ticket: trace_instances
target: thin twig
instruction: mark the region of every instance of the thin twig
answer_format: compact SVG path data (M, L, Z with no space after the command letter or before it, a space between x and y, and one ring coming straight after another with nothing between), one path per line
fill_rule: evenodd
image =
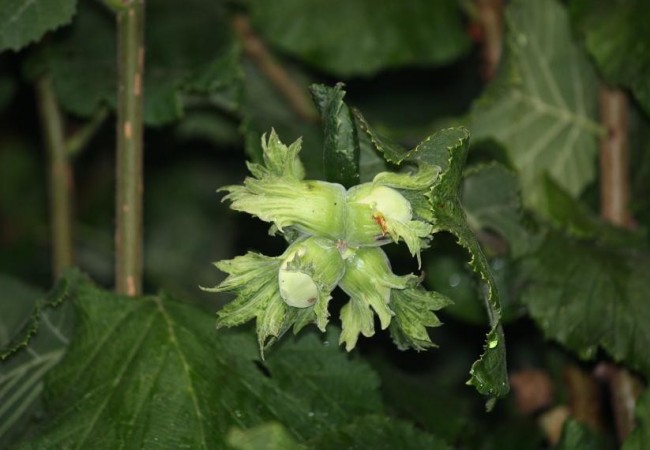
M117 211L116 234L116 292L132 296L141 293L142 263L142 206L143 184L143 91L144 49L143 35L144 25L144 0L132 0L117 12L118 54L118 98L117 121L117 151L116 180L117 184L116 207Z
M248 17L242 14L239 14L234 17L232 22L233 28L241 40L245 53L257 66L260 70L278 90L282 94L296 114L303 119L310 122L317 122L320 118L314 106L306 89L294 80L285 68L277 63L263 41L256 35L251 26Z
M104 123L108 116L109 110L105 107L100 107L91 118L66 140L66 151L69 157L74 157L83 150Z
M71 165L66 152L64 136L64 125L61 111L49 76L44 74L37 80L36 85L38 107L49 160L49 183L52 249L52 259L53 275L56 279L63 270L73 265L72 218L73 179Z
M600 101L601 123L608 133L601 139L600 148L600 172L601 214L603 218L613 224L630 229L632 225L629 209L630 189L628 135L628 100L626 94L619 89L612 89L602 85L600 91ZM614 413L618 437L620 441L624 440L635 427L634 413L638 391L635 387L641 383L626 369L612 365L607 378L610 386L612 407Z

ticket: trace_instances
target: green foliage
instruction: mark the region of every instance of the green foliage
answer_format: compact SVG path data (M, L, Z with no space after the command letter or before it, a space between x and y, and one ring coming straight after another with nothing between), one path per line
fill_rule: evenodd
M142 448L159 445L189 446L193 448L219 448L224 446L227 433L231 426L247 427L270 420L278 420L287 426L292 436L302 440L350 422L353 417L382 411L377 391L377 376L364 363L351 361L334 346L325 345L313 336L305 336L299 341L286 343L273 353L273 362L267 365L268 377L258 368L254 342L249 335L214 333L212 315L164 296L133 298L122 297L103 291L75 275L69 277L71 301L74 305L78 321L74 339L64 360L50 373L46 387L46 404L51 415L38 434L23 444L25 448L102 445L111 447ZM331 333L327 339L337 339Z
M410 424L380 416L366 416L331 432L325 433L309 441L309 448L328 450L332 450L344 448L367 448L388 450L398 448L408 450L417 449L447 450L451 448L443 441L436 437L418 430Z
M636 416L638 427L627 438L622 448L624 450L640 450L646 448L650 445L650 425L649 421L650 417L650 391L646 391L637 399L636 408Z
M65 307L52 308L68 294L64 286L56 290L46 299L40 290L5 276L0 276L0 291L2 296L0 307L0 446L5 447L17 436L33 416L44 413L40 398L43 391L43 380L48 371L58 363L65 353L71 332L72 325L70 308Z
M251 0L249 4L254 22L265 37L284 51L297 56L319 68L340 76L361 75L370 75L382 69L411 65L438 65L451 62L468 50L469 41L462 28L462 22L458 3L453 0L441 0L434 2L423 0L411 1L407 4L393 0L379 3L368 0L343 0L326 2L286 0L270 2L262 0Z
M439 174L435 183L417 197L413 195L408 197L414 207L414 212L433 224L434 228L433 232L446 231L454 235L460 245L467 249L471 256L470 265L487 285L485 303L491 328L487 336L484 352L479 360L472 366L470 384L474 385L481 393L495 398L505 395L509 389L506 370L505 341L500 321L501 317L497 287L485 255L470 228L459 200L462 170L467 155L469 134L465 128L452 128L441 131L427 138L412 150L407 152L372 130L358 113L357 118L361 128L368 136L377 149L390 162L398 164L403 162L415 164L422 170L432 166L438 166Z
M644 324L650 319L650 305L647 301L650 287L646 276L650 271L650 255L635 249L625 250L571 240L556 233L550 233L535 254L523 261L521 270L524 278L524 288L521 299L546 335L560 342L586 358L594 358L599 347L605 349L615 360L624 362L650 375L650 358L646 350L650 344L650 336Z
M519 183L516 175L497 163L473 168L467 172L464 178L462 190L462 204L469 224L475 232L481 230L495 232L508 241L512 257L516 258L528 252L532 245L530 235L522 224L522 209L519 194Z
M274 422L270 422L250 428L246 430L238 429L231 430L228 436L228 444L232 447L238 450L299 450L304 449L281 424Z
M577 394L562 379L563 368L581 358L613 360L647 378L650 374L647 327L650 265L647 204L649 106L647 9L641 0L386 1L247 0L231 2L147 1L144 93L146 130L144 289L166 293L127 299L98 288L78 272L69 272L47 296L44 292L51 276L45 150L32 84L43 73L52 79L63 115L62 133L74 164L74 260L102 284L112 285L114 142L113 111L116 101L115 15L118 1L0 1L0 268L13 276L0 276L0 345L12 353L0 363L0 448L225 448L258 449L401 448L535 449L549 447L535 416L521 410L521 386L487 415L474 388L491 397L488 407L508 391L504 333L508 338L508 369L544 371L554 383L550 409ZM626 88L630 96L631 215L639 226L636 231L619 230L598 218L597 141L608 133L599 123L597 99L602 82ZM492 41L489 5L505 7L504 56L496 77L485 86L480 65ZM614 449L613 425L598 434L569 419L557 448ZM624 444L624 450L648 448L648 395L637 401L637 429ZM279 238L269 238L266 224L230 211L213 189L225 185L235 208L257 214ZM250 17L252 34L233 34L231 20ZM258 340L253 337L255 326L236 332L215 328L215 312L219 328L256 320ZM296 106L295 95L308 102L310 85L316 108L306 113ZM326 334L289 335L313 323ZM82 155L75 146L83 135L94 136ZM204 293L196 286L220 283L217 295ZM216 274L208 262L216 259L224 274ZM246 158L252 175L243 184ZM338 345L360 348L347 355Z
M567 13L557 0L526 1L515 0L506 8L507 38L507 50L498 73L483 96L476 101L471 117L471 129L474 139L494 138L504 146L513 165L520 172L525 205L544 211L545 203L540 181L548 173L558 184L573 196L578 196L595 177L595 159L597 151L597 139L603 132L598 123L597 114L598 83L594 71L578 45L572 42Z
M650 70L650 30L647 26L650 16L644 0L613 1L603 0L570 0L569 5L572 21L584 39L586 47L607 81L630 89L647 113L650 113L650 81L647 75Z
M359 158L360 150L359 141L356 135L357 131L349 107L342 101L345 94L342 84L337 84L333 89L323 85L315 85L310 89L323 119L324 136L323 155L324 168L326 180L349 187L359 183Z
M561 440L554 448L557 450L605 450L611 447L602 439L585 425L575 420L570 419L564 424Z
M222 5L213 2L207 9L199 0L180 9L174 1L157 1L147 10L148 22L145 39L147 44L144 81L145 103L145 123L152 125L162 125L181 118L184 112L183 94L199 92L205 94L220 95L226 103L238 102L241 73L237 61L238 54L231 44L232 40L228 30L214 24L224 24L225 12ZM62 106L73 113L82 116L91 116L102 104L114 108L116 87L115 24L110 12L97 3L83 2L79 8L79 16L67 33L51 43L44 51L44 69L51 72L55 88ZM88 77L86 71L91 60L94 76ZM212 37L209 41L204 38L208 32Z
M0 0L0 51L7 49L17 51L31 43L41 39L44 34L69 23L74 15L77 4L77 0L62 0L54 2L46 0L34 0L30 1L18 0Z

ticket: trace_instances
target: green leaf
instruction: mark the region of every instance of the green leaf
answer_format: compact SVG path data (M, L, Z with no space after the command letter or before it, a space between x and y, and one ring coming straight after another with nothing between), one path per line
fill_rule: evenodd
M386 417L380 416L368 416L359 419L334 431L323 434L308 442L308 447L317 450L333 450L357 448L361 449L386 450L400 449L407 450L429 449L434 450L447 450L451 448L442 440L432 435L416 429L410 424Z
M613 226L597 216L584 204L571 196L550 178L545 177L543 183L548 206L547 210L548 218L552 223L570 235L579 239L593 239L614 246L633 246L644 245L645 239L645 231L631 231Z
M197 0L185 2L183 8L179 8L176 2L169 0L159 0L147 6L147 16L144 88L144 117L147 125L162 125L180 118L184 111L183 94L190 92L199 95L218 94L224 97L221 101L229 104L238 102L241 73L238 64L238 51L233 47L229 29L224 26L225 14L222 4L214 3L206 8L204 3ZM77 115L88 117L102 105L114 108L116 101L116 67L115 22L109 11L96 2L85 2L80 5L78 17L68 34L53 42L45 52L46 66L51 72L58 98L65 109ZM94 68L93 76L89 77L87 71L89 64ZM210 35L211 39L205 39L206 34Z
M246 430L238 429L234 429L229 432L227 441L229 445L238 450L299 450L305 448L299 445L287 429L280 424L275 422L270 422Z
M611 83L630 88L647 113L650 113L650 80L647 75L650 70L650 30L647 26L650 16L645 0L570 0L569 5L572 21L584 38L586 47L603 75Z
M246 428L268 421L278 421L284 424L295 438L305 441L322 431L348 423L357 414L367 414L380 407L376 376L366 365L350 360L334 346L326 346L313 336L308 336L273 353L267 376L260 368L254 339L249 335L215 332L213 315L165 297L124 297L103 291L82 280L75 288L73 298L78 320L76 335L65 358L50 375L46 386L49 420L35 437L23 445L27 448L60 448L67 447L146 448L159 446L178 448L224 448L228 431L234 426ZM323 380L330 380L327 389L321 389ZM282 359L295 358L289 363Z
M474 139L494 138L504 146L512 163L521 175L524 204L543 210L544 205L541 177L547 172L563 188L575 197L594 179L598 137L603 133L597 118L598 80L586 57L577 44L573 42L566 11L557 0L515 0L506 8L507 37L507 49L502 66L484 95L476 102L471 115L471 131Z
M323 85L311 85L311 91L323 120L324 142L323 152L324 172L327 181L341 184L348 188L359 183L360 179L359 168L360 148L355 124L349 108L343 101L345 94L342 83L338 83L333 89Z
M0 0L0 52L9 49L17 51L29 44L38 40L47 32L70 23L76 10L77 0L59 0L55 1L43 0Z
M606 441L597 435L585 425L573 419L570 419L566 421L564 425L560 442L553 448L556 450L604 450L612 448L606 444Z
M65 353L72 326L72 315L68 304L55 308L51 308L62 301L68 293L63 282L44 301L45 294L37 289L5 276L0 276L0 290L2 297L0 304L0 349L5 349L13 342L9 355L0 354L0 447L9 448L9 443L21 433L30 420L42 412L43 379L47 374L61 359Z
M516 176L502 165L495 163L474 168L464 176L462 191L462 204L468 221L473 231L486 230L496 232L509 242L511 255L516 258L526 253L532 245L531 236L522 224L522 213L519 193L519 183Z
M636 429L630 434L623 444L622 449L625 450L642 450L648 448L650 445L650 390L646 390L637 400L636 404L635 415L638 422Z
M403 350L410 348L420 351L436 346L431 340L427 331L427 327L436 327L443 324L433 312L444 308L452 303L448 298L437 292L430 292L418 287L401 290L392 290L391 295L391 301L390 306L396 315L390 326L391 336L397 347Z
M239 450L297 450L309 448L314 450L363 449L391 450L397 448L406 450L414 449L447 450L451 448L442 440L432 435L416 429L410 424L376 414L358 419L352 423L340 427L330 432L323 433L305 443L300 443L291 437L286 428L277 423L269 423L247 430L234 429L229 436L229 444Z
M528 308L530 314L547 336L578 352L584 358L593 358L600 346L617 361L622 361L646 374L650 374L650 356L646 350L650 345L650 334L647 330L646 324L650 318L650 305L647 301L650 289L647 275L650 271L650 255L636 250L619 250L573 240L551 232L546 238L536 253L523 260L521 268L524 288L521 299Z
M324 2L316 0L279 0L271 2L263 0L251 0L250 5L254 24L270 42L284 51L300 58L316 67L340 76L369 75L384 69L401 67L406 65L435 66L448 63L458 58L469 49L469 40L463 28L461 12L457 0L440 0L433 2L425 0L413 0L407 3L397 1L343 0Z
M470 266L481 278L486 285L485 302L491 329L488 333L483 353L470 370L471 378L468 383L475 386L479 392L494 398L506 395L509 390L507 378L505 352L505 341L501 324L501 315L498 290L488 262L468 223L459 199L463 168L468 150L469 132L463 127L442 130L425 139L411 151L406 152L397 145L381 137L369 127L361 115L357 113L356 118L361 129L368 134L372 142L388 161L398 164L405 162L418 165L422 169L436 167L439 174L435 179L432 187L426 192L415 191L407 196L407 191L402 191L412 203L414 212L434 225L433 233L448 231L456 237L460 245L467 249L471 257ZM494 402L488 401L488 407L492 406Z

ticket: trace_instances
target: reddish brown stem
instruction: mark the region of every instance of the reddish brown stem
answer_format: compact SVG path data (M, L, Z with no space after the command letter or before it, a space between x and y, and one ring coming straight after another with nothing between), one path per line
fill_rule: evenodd
M260 70L284 97L292 109L303 119L307 121L314 122L319 121L319 116L312 103L306 89L295 81L287 71L279 64L275 60L263 41L256 35L251 26L248 17L239 13L233 19L232 24L235 31L240 38L246 55L255 63Z
M632 226L631 216L629 212L630 188L628 136L628 102L626 94L618 89L613 89L603 85L600 90L600 101L601 123L608 133L601 139L600 148L600 176L601 214L604 219L615 225L627 228ZM635 426L634 412L638 391L634 387L640 383L633 375L623 368L612 366L607 377L610 386L612 407L615 417L617 432L620 441L624 441Z
M600 92L600 100L601 122L607 133L601 140L600 147L600 162L601 176L600 181L601 203L601 214L604 219L615 225L627 228L631 226L631 218L629 212L629 200L630 195L629 178L628 127L628 101L625 93L618 89L611 89L602 85Z
M481 31L479 39L481 46L483 65L483 76L486 81L491 80L495 74L501 58L503 43L503 0L475 0L476 14Z

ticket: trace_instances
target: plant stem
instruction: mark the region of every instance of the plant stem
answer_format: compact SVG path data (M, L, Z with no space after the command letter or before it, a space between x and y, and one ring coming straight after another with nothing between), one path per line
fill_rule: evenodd
M477 18L482 32L480 37L483 66L482 70L483 78L487 81L491 80L495 74L501 58L503 43L503 20L504 4L503 0L475 0L475 5Z
M142 205L143 183L143 98L142 87L144 64L144 44L143 40L144 22L144 0L132 0L117 12L118 56L118 99L117 122L117 151L116 180L117 184L116 207L117 212L116 233L116 292L132 296L138 295L141 291L142 263Z
M73 265L72 218L71 208L72 203L73 181L71 166L67 154L65 144L63 118L53 88L51 80L48 75L43 75L36 81L36 89L39 112L49 160L49 185L52 245L52 261L53 275L55 279L61 275L62 271Z
M69 157L73 157L81 152L95 135L108 116L109 110L105 107L100 107L87 123L85 123L82 127L66 140L66 150Z
M615 225L628 228L631 226L629 210L630 191L629 180L628 124L627 101L626 94L619 90L602 86L600 92L600 101L601 121L603 126L607 131L606 135L601 139L600 148L600 163L601 175L600 182L601 204L601 214L604 219Z
M306 89L297 83L286 70L281 65L276 62L264 43L253 31L248 18L242 14L237 14L232 21L233 28L242 41L244 51L258 67L261 72L265 75L284 97L296 114L304 120L311 122L318 122L320 117L316 110Z
M615 225L627 228L632 226L631 217L629 210L630 182L629 169L628 130L628 102L626 94L618 89L612 89L602 85L600 91L600 101L601 123L608 133L601 139L600 148L600 173L601 214L604 219ZM634 411L639 390L633 387L639 385L639 381L629 372L623 368L612 366L608 378L610 386L612 407L615 417L617 432L620 441L624 440L635 427Z

